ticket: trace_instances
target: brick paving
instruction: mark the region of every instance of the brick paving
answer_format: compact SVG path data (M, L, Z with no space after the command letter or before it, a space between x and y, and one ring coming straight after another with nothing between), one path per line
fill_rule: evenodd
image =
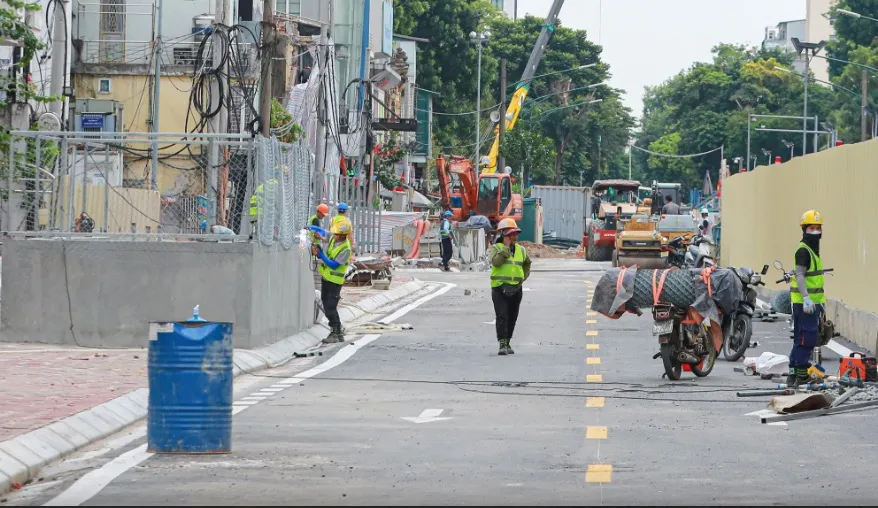
M97 349L31 344L0 343L0 442L7 440L104 403L138 389L147 387L147 349ZM380 292L370 287L350 288L343 289L343 304L355 304L366 297ZM391 288L395 288L413 279L394 275Z
M7 343L0 345L0 442L39 428L147 386L147 350L138 349L110 350Z

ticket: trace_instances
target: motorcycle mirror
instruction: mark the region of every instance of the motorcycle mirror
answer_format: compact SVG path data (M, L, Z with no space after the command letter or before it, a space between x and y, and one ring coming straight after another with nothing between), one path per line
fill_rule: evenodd
M782 271L784 270L783 265L779 260L775 260L774 265L775 268Z
M762 275L766 275L769 269L769 265L767 264L765 264L761 272Z

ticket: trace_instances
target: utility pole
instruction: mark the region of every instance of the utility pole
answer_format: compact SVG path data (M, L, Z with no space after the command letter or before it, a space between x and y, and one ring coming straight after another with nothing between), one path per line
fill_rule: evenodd
M861 74L861 141L866 141L868 137L867 134L867 119L868 97L868 72L864 69Z
M210 224L223 223L222 217L218 216L220 206L219 197L222 193L220 189L219 168L224 165L225 153L225 146L221 138L209 138L208 172L210 211ZM232 25L231 6L230 0L216 0L216 12L214 22L214 32L220 24L227 27ZM217 115L210 119L211 132L226 134L228 129L228 112L226 103L220 103ZM226 48L223 39L219 37L215 37L212 43L216 46L212 48L215 55L222 55L233 48ZM219 83L215 81L212 85L211 96L213 101L219 100ZM225 75L225 64L220 64L224 66L217 69L220 76ZM227 93L230 98L233 93L230 89ZM211 109L217 106L212 104Z
M154 67L153 108L153 117L152 130L153 134L152 159L151 190L158 190L157 184L159 167L158 159L159 141L158 137L159 129L160 96L161 82L162 41L162 28L163 0L157 0L157 14Z
M66 77L67 62L65 56L67 46L69 42L69 35L67 27L66 18L64 14L69 8L67 0L58 0L54 1L52 45L51 62L51 75L50 94L58 99L50 103L50 111L56 115L60 121L63 117L64 98L63 94ZM66 130L66 126L61 128Z
M517 21L518 8L518 0L514 0L514 5L513 20L516 21Z
M506 128L506 72L507 61L505 58L500 61L500 100L499 135L499 145L497 169L499 171L505 171L505 158L503 155L503 142Z
M804 84L804 101L803 124L803 130L802 134L803 138L802 147L802 154L804 157L807 153L808 109L808 93L810 77L809 70L810 72L810 60L807 48L805 51L805 61Z
M270 113L272 101L272 67L274 52L274 37L273 4L275 3L270 0L263 0L263 46L266 47L266 55L264 55L264 63L261 94L260 98L261 102L261 132L264 137L270 137L271 128L270 121Z

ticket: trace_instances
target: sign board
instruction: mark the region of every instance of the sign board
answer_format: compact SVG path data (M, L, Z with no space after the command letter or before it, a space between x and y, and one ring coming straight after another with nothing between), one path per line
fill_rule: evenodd
M81 114L81 127L84 129L102 129L104 125L104 115L100 114Z

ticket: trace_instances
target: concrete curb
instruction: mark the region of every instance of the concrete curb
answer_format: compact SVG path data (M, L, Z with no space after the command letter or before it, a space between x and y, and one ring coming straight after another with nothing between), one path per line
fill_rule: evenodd
M37 477L44 466L104 438L108 437L145 418L148 410L148 388L141 388L130 393L46 426L0 443L0 495L7 493L14 484L22 484ZM312 348L326 336L328 329L324 324L318 324L294 336L256 350L235 350L233 356L235 378L243 373L253 373L278 366L286 362L302 351ZM345 306L338 311L343 321L351 321L412 295L433 289L433 285L416 280L391 290L365 298L355 306Z

